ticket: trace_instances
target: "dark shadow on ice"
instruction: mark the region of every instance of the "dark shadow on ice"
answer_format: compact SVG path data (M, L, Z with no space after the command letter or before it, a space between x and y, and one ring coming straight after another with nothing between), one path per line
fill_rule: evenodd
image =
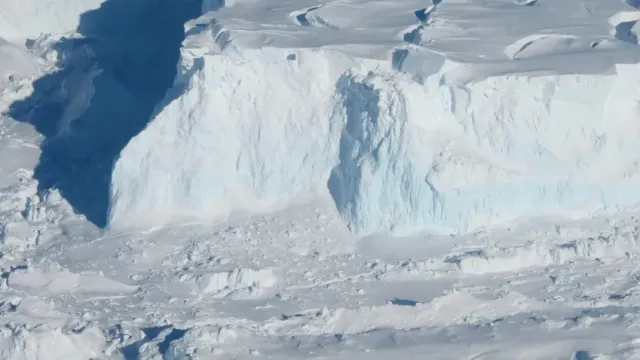
M407 299L394 298L389 302L393 305L400 306L406 306L415 307L418 303L418 302L413 300Z
M85 38L81 39L63 39L56 44L61 71L43 77L34 82L34 92L29 98L12 103L8 114L19 121L31 123L44 137L41 158L33 176L39 181L39 193L56 187L74 209L100 228L106 226L112 164L128 141L143 129L149 121L155 106L163 97L172 84L176 73L180 45L184 37L184 22L200 16L202 0L107 0L100 8L82 14L77 31Z

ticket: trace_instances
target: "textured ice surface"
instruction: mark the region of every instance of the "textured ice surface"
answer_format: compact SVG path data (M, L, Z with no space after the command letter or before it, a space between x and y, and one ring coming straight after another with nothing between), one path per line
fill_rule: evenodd
M466 230L524 215L534 215L564 208L589 210L635 204L638 199L632 195L638 180L637 156L638 152L638 72L635 66L622 65L617 68L618 76L568 75L549 77L498 77L471 84L465 88L404 83L396 77L390 85L379 77L351 85L349 104L359 104L349 112L341 141L340 164L335 170L329 184L338 206L356 232L395 228L403 232L435 227L459 230Z
M79 360L97 357L101 355L106 347L106 340L100 330L96 328L81 329L77 331L63 331L59 329L52 329L42 325L31 329L27 327L18 325L8 325L0 331L0 357L9 360L37 360L41 359L62 360Z
M615 209L637 204L639 136L638 114L640 71L634 63L640 52L615 31L629 6L623 2L600 4L595 17L581 11L567 21L543 13L583 7L582 2L566 1L536 7L495 0L481 5L466 1L445 1L425 10L416 2L385 2L373 8L365 2L309 4L286 2L271 12L260 4L237 1L189 23L177 80L149 126L129 143L114 166L111 188L110 219L111 227L137 227L191 219L216 219L236 210L263 211L312 191L328 191L352 231L363 235L381 231L405 234L428 230L463 232L517 218L559 212L584 215L600 209ZM518 20L534 13L544 25ZM507 29L510 36L488 37L489 32ZM465 5L465 19L452 17ZM480 28L471 27L472 20L483 20ZM484 19L487 10L493 11L491 19ZM289 16L289 25L281 24Z

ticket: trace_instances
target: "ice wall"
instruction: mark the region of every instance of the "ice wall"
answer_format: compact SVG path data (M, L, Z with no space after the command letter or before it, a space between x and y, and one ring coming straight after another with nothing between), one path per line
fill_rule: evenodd
M80 21L80 15L87 11L98 8L106 0L3 0L0 4L0 37L4 38L11 41L20 42L28 38L34 38L44 33L63 33L75 31Z
M10 76L26 76L35 73L37 69L33 58L22 48L1 38L0 39L0 84Z
M264 29L233 31L227 26L247 27L236 19L239 7L228 9L228 23L216 19L217 13L209 13L188 26L178 78L149 126L127 145L113 167L109 223L114 228L150 226L191 219L209 220L223 218L235 210L268 211L301 195L320 190L331 196L352 231L361 235L379 232L406 234L422 231L463 232L519 218L559 212L584 216L600 209L613 210L638 204L638 188L640 72L637 65L599 62L585 74L569 74L565 60L582 56L561 58L555 69L549 61L521 61L499 69L494 62L473 73L468 65L413 47L390 47L385 60L359 47L290 47L287 39L272 46L258 46L247 34L261 34ZM314 26L338 26L316 14ZM545 36L542 43L528 52L538 51L551 40ZM307 32L305 22L294 16Z

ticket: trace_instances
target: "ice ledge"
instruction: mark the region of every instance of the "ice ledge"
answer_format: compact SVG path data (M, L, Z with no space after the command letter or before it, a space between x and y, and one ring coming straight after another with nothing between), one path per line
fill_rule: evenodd
M405 234L423 231L463 232L523 217L562 212L584 216L598 210L613 210L638 204L640 199L634 189L639 184L638 159L640 128L636 123L640 110L640 72L638 66L617 66L618 76L592 75L570 75L546 77L501 77L471 84L464 88L451 86L430 87L404 81L399 76L387 81L375 76L349 80L343 97L346 110L346 123L340 141L339 163L333 170L328 185L338 208L354 232L361 234L383 231Z

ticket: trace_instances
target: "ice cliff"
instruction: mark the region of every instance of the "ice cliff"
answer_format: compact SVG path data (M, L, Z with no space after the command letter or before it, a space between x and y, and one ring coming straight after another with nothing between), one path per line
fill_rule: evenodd
M193 219L206 220L222 218L235 211L268 211L308 193L329 194L352 231L360 235L382 232L406 234L424 231L464 232L520 218L558 213L584 216L600 210L616 210L640 204L640 72L637 46L621 33L620 23L636 17L632 7L622 2L599 5L597 16L579 12L569 19L556 14L572 10L579 2L567 0L530 7L509 1L493 0L480 4L461 0L437 2L424 9L419 1L390 1L370 9L363 3L282 1L279 6L238 0L218 9L218 2L205 2L203 16L187 24L177 79L148 126L125 147L113 167L108 223L114 228L150 226ZM549 23L527 23L527 13L536 11L536 17ZM460 19L461 6L468 16ZM498 30L503 36L489 37Z

